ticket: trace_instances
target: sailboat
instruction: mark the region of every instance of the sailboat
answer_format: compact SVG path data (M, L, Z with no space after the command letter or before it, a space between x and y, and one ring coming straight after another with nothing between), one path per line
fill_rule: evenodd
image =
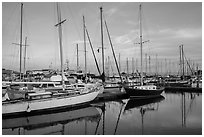
M117 90L115 89L120 90L121 90L122 86L121 87L122 80L119 69L117 62L117 60L115 56L115 52L114 51L113 46L110 35L107 25L105 18L104 20L106 29L108 37L110 44L114 59L116 65L120 80L112 79L111 81L109 78L111 77L107 78L110 80L108 80L106 79L105 72L105 68L104 64L105 66L104 59L104 51L103 36L103 15L102 11L103 13L103 9L104 8L100 7L100 11L101 25L101 34L102 50L102 59L103 73L101 74L101 78L103 82L104 86L104 90L105 89L109 91L110 89ZM110 59L108 55L108 59L110 62Z
M153 97L158 96L162 93L164 89L163 87L159 87L154 85L143 85L143 77L142 70L143 72L142 63L142 45L144 42L142 40L142 30L141 13L141 3L139 7L140 15L140 37L141 53L141 64L140 79L140 83L139 87L138 85L134 85L128 86L130 85L125 85L124 88L126 92L130 97L141 98L149 98Z
M46 91L44 90L36 92L27 92L25 93L23 98L22 98L11 100L8 98L2 101L2 113L3 117L6 116L19 114L30 113L40 112L59 108L70 107L87 103L95 99L101 90L103 90L103 86L99 83L93 84L86 84L85 88L81 89L75 88L77 89L65 89L65 83L63 77L63 71L64 73L63 65L63 61L62 36L62 26L61 26L66 20L61 21L61 16L60 9L58 3L57 4L58 24L54 25L59 28L58 29L59 33L60 53L61 65L61 70L62 78L63 90Z

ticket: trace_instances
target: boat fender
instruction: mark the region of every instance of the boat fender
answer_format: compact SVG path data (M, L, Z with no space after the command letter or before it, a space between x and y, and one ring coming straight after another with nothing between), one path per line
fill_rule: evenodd
M29 99L28 93L26 91L25 95L25 99Z
M31 109L29 105L29 104L28 102L27 110L25 111L30 112L31 110Z
M2 99L2 101L9 100L10 100L9 95L8 97L8 93L6 93Z

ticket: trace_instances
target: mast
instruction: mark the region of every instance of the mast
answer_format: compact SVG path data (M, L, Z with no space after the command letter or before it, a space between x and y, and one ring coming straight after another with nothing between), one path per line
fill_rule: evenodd
M22 23L23 25L23 3L21 3L21 15L20 28L20 82L21 80L21 70L22 72L21 68L22 64L21 66L22 56L22 37L23 27Z
M107 63L107 76L109 80L110 77L110 56L108 56ZM113 72L112 71L112 73L113 73ZM114 74L113 75L114 77Z
M145 72L147 76L147 53L145 53Z
M120 52L119 54L119 72L120 74L121 69L120 56Z
M184 57L183 44L179 46L180 56L180 69L182 77L183 80L184 77L185 70L184 65L185 65L184 62Z
M102 14L103 10L102 12L102 7L100 7L100 11L101 23L101 37L102 51L102 65L103 69L102 76L102 81L105 82L105 72L104 69L105 71L104 62L104 50L103 37L103 25Z
M149 74L151 74L150 65L150 55L149 58Z
M167 63L167 59L165 57L165 72L166 70L165 75L168 75Z
M182 92L182 105L181 103L182 107L182 127L186 127L186 102L185 97L186 99L185 95L185 91L183 94Z
M169 59L169 75L171 75L171 59Z
M156 64L155 62L156 67L155 65L156 71L156 77L158 74L158 64L157 57L157 53L156 56Z
M65 89L64 75L63 77L64 72L63 63L63 54L62 39L62 28L61 24L65 22L66 20L66 19L62 21L61 20L61 15L60 8L57 2L57 10L58 20L58 24L54 25L57 27L58 25L59 39L60 49L60 53L61 67L61 74L62 80L63 90L65 90L64 87Z
M134 74L134 58L132 56L132 74Z
M69 70L69 61L70 60L66 59L66 69Z
M183 80L184 78L184 72L185 74L184 66L185 68L184 64L185 66L184 61L184 56L183 45L181 45L182 58L182 62L183 68L182 66L183 71L182 76L183 74Z
M161 65L161 76L163 73L162 66L163 68L162 59L160 63Z
M79 68L79 60L78 55L79 57L78 52L78 44L76 44L77 48L77 72Z
M97 60L95 55L91 41L89 36L87 28L86 27L86 32L89 42L91 48L94 58L97 68L97 69L99 73L100 76L101 74Z
M26 65L26 53L27 41L27 36L25 39L25 45L24 58L24 74L26 71L25 69Z
M114 136L115 135L118 128L119 121L121 116L124 104L122 104L120 110L117 120L116 125L114 132Z
M139 21L140 27L140 44L141 48L140 46L141 54L141 69L140 67L141 71L140 69L141 77L141 81L140 82L142 86L143 84L143 74L142 69L143 71L143 67L142 64L143 66L142 61L142 54L143 56L142 51L142 42L143 44L142 39L142 19L141 15L142 17L141 12L141 3L139 7L139 11L140 19L139 18L140 23Z
M136 57L136 72L138 72L138 59Z
M199 88L199 78L200 80L198 70L199 70L198 67L198 63L196 67L196 73L197 71L196 75L197 73L197 86L195 87Z
M83 25L84 39L84 45L85 59L85 83L87 83L87 61L86 48L86 34L85 27L86 29L85 23L85 19L83 15Z
M182 76L182 62L181 53L182 55L181 48L181 44L179 47L179 58L180 56L179 60L180 58L179 63L180 61L179 65L180 63L180 73Z
M129 70L128 61L128 57L127 59L127 63L126 61L127 65L127 76L129 74Z

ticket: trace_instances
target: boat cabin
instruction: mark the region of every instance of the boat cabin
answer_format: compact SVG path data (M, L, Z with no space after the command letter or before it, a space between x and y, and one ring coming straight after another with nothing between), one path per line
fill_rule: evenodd
M136 86L133 88L137 89L148 90L156 90L158 88L154 85L146 85L142 86Z

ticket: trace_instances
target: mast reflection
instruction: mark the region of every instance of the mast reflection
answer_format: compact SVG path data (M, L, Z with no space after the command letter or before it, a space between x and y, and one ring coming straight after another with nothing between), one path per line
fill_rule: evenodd
M132 111L130 110L138 109L141 115L141 121L142 125L141 130L142 128L142 134L144 134L144 116L147 111L158 111L159 107L159 102L163 101L165 99L164 96L160 95L162 96L155 97L155 98L139 99L132 99L128 100L128 101L125 107L124 113L130 113L128 112L132 113Z
M71 122L79 122L83 120L87 121L96 122L96 124L99 118L100 120L100 117L101 109L95 107L89 106L88 107L73 109L75 110L68 110L70 111L65 110L61 111L62 112L46 114L30 116L13 118L2 119L2 129L5 130L10 130L10 132L17 130L18 130L18 134L22 134L21 133L25 134L31 132L32 135L32 130L41 129L43 130L43 128L45 129L49 127L59 127L59 125L61 125L61 129L58 131L46 131L46 133L37 133L40 134L55 134L55 132L59 132L62 134L64 134L65 130L65 125Z

